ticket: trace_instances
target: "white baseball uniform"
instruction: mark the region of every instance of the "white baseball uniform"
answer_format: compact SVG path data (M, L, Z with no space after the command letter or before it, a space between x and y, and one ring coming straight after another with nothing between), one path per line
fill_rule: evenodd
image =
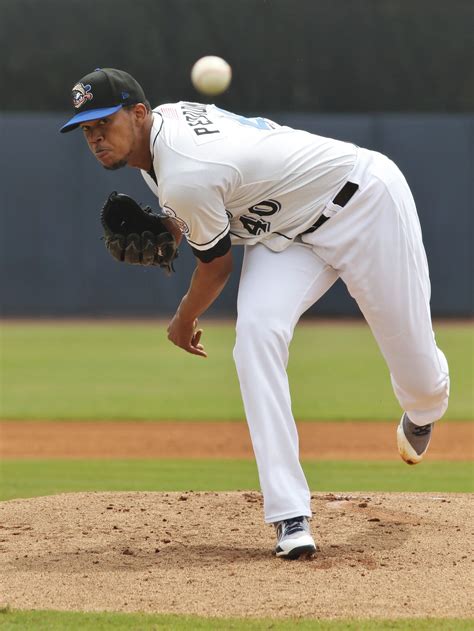
M264 498L265 521L274 522L301 515L310 516L310 494L298 457L298 436L292 412L287 372L288 349L298 318L341 277L366 318L390 370L394 393L414 424L422 425L439 420L447 409L449 390L448 364L442 352L437 348L431 324L429 275L415 203L403 175L392 161L380 154L346 143L285 127L263 118L245 118L209 105L183 102L156 107L150 141L154 168L143 176L157 196L164 211L176 218L197 257L206 262L229 251L230 243L246 245L238 296L237 336L234 355Z

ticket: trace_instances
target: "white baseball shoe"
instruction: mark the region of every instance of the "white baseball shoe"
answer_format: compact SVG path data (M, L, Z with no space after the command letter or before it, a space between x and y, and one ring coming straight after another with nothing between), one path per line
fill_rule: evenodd
M316 545L310 533L309 520L303 516L298 516L290 519L279 521L274 524L277 536L277 543L274 552L277 556L293 560L298 558L303 555L306 556L312 556L316 551Z
M428 448L431 438L433 423L421 426L416 425L411 421L406 413L404 413L397 429L397 441L399 454L405 462L411 465L419 463L423 458Z

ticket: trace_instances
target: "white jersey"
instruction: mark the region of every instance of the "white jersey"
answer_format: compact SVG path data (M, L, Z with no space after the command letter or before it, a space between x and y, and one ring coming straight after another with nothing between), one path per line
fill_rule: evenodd
M263 118L246 118L223 110L213 105L183 102L158 106L153 112L154 121L150 138L153 167L149 173L142 171L145 180L156 195L164 212L175 218L191 246L198 251L210 250L229 233L232 243L253 244L260 241L274 251L284 250L296 237L312 225L345 182L356 161L357 147L352 144L326 138L278 124Z

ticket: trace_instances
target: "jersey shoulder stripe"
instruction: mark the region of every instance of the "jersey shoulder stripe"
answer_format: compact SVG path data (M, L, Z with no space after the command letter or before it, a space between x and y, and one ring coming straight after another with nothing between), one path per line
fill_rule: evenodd
M214 245L228 233L230 229L230 220L226 227L218 234L210 240L204 243L198 243L188 238L187 239L190 244L194 247L198 249L208 249Z

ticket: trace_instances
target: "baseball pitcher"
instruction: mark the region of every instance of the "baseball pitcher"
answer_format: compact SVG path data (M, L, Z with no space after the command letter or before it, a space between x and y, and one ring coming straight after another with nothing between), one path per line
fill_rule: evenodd
M429 274L416 207L407 182L395 163L380 153L280 125L265 118L246 118L211 105L189 102L170 103L151 109L141 86L126 72L105 67L85 75L72 89L74 116L60 129L64 133L80 127L93 154L105 169L117 169L126 165L140 169L148 186L156 195L163 213L157 215L122 194L111 193L102 211L106 246L115 259L134 264L163 266L169 273L183 234L196 258L196 267L189 287L167 329L170 341L190 353L206 356L197 320L221 293L232 270L232 245L246 246L239 288L234 356L264 499L265 521L276 525L276 556L292 558L315 553L316 546L310 531L310 492L299 461L297 431L292 413L287 373L289 344L299 317L341 277L361 310L372 331L389 368L394 392L404 412L396 433L400 455L409 465L419 463L428 449L434 423L442 417L448 406L449 380L447 360L436 344L431 322Z

